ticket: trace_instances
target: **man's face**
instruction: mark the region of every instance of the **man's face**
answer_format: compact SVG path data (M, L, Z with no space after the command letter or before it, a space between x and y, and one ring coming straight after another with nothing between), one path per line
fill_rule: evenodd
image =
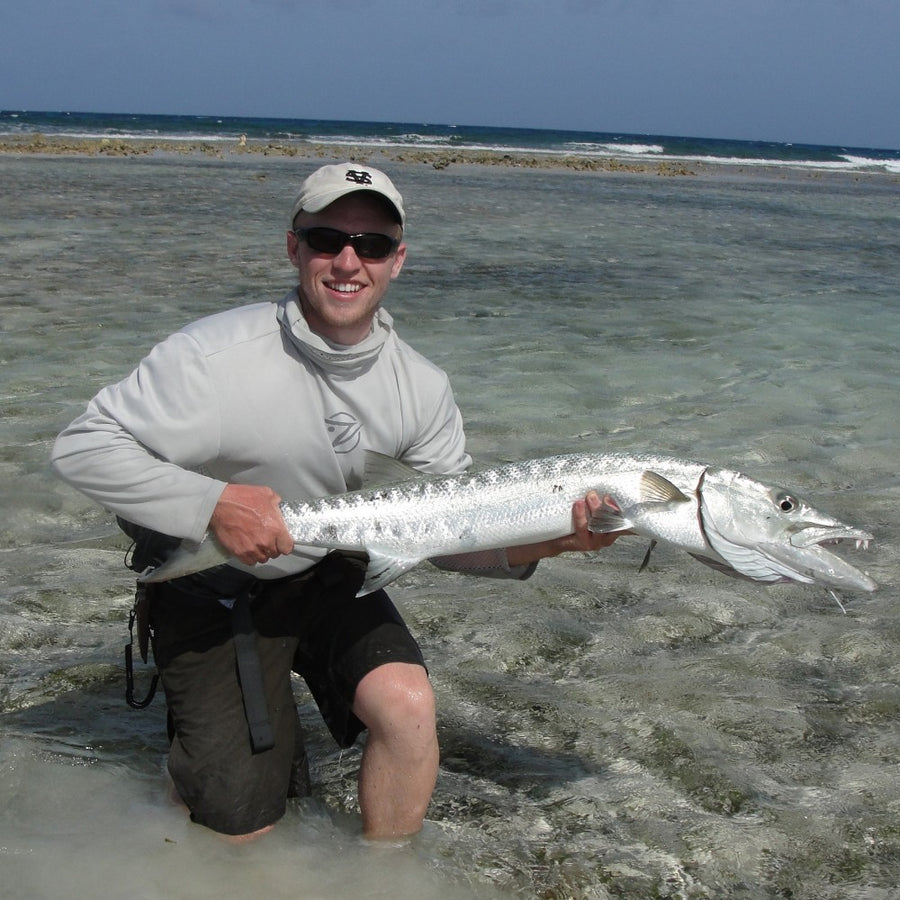
M398 276L405 260L406 246L402 244L384 259L360 258L350 243L337 254L317 252L289 230L287 237L288 256L299 273L299 297L302 310L311 329L335 343L352 345L360 342L369 334L373 317L382 301L391 280ZM318 213L301 212L294 221L297 228L327 227L351 234L378 233L400 238L403 231L377 199L357 191L341 198Z

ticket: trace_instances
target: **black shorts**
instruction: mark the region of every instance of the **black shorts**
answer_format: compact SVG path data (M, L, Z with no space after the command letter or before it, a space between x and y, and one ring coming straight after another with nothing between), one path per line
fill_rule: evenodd
M179 793L190 809L192 819L224 834L246 834L272 824L284 814L287 797L308 792L308 777L302 736L291 684L292 670L303 676L336 742L343 747L350 746L365 727L351 710L357 685L368 672L389 661L425 665L420 650L388 595L381 590L357 599L355 595L362 578L359 562L333 553L312 570L294 578L255 584L261 588L250 604L269 717L274 734L274 747L262 752L253 751L237 666L231 610L184 580L158 585L152 607L154 655L167 699L172 740L168 766Z

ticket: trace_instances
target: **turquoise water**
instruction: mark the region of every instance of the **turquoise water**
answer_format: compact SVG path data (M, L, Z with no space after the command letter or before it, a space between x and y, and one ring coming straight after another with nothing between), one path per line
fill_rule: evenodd
M900 183L889 174L780 169L685 178L391 164L410 216L408 264L387 303L407 339L450 372L476 460L485 463L577 449L653 450L726 465L795 489L819 506L876 534L870 552L841 551L881 583L874 595L842 595L846 616L824 590L788 585L768 588L732 581L673 551L656 550L648 571L637 573L646 547L626 538L601 554L545 561L525 584L476 580L421 567L391 589L423 645L437 693L443 765L424 833L408 848L372 848L359 841L355 802L356 749L340 753L331 744L301 683L296 690L314 753L314 798L291 812L268 840L235 850L188 823L166 794L164 704L137 713L124 706L121 662L132 583L121 563L125 547L109 516L49 477L46 460L52 439L99 387L124 375L152 343L184 323L225 306L281 295L293 276L284 251L285 214L298 184L315 163L264 158L46 158L0 156L5 213L0 223L0 431L0 497L6 514L0 527L0 856L10 896L119 896L127 883L141 896L408 896L889 898L900 880L898 683L897 342L900 335Z

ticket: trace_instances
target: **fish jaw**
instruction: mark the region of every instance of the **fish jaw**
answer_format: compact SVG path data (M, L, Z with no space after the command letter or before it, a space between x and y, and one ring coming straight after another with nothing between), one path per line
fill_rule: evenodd
M811 520L789 538L792 546L800 548L807 548L817 545L836 544L846 541L855 541L858 547L868 550L868 544L875 539L870 533L819 514L819 520Z
M857 549L868 549L869 543L874 540L873 535L856 527L850 526L812 508L804 507L802 524L797 526L789 538L788 544L766 545L767 552L795 570L809 575L813 581L830 587L873 592L878 587L874 580L826 548L847 542L854 542Z
M737 574L758 581L770 582L793 581L849 590L874 591L878 585L869 576L825 548L846 541L855 541L858 547L867 548L873 536L867 532L841 522L815 509L787 490L762 484L735 472L710 468L705 475L701 491L701 520L706 540L719 558Z
M781 565L790 580L820 584L828 587L849 590L872 592L877 588L877 583L865 573L853 566L837 555L828 551L820 544L812 544L803 548L781 543L779 544L761 545L760 549L773 562Z

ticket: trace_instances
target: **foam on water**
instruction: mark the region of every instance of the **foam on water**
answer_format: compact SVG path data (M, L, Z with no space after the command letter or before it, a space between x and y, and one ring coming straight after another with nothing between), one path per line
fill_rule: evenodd
M180 325L229 304L281 296L293 273L284 255L284 209L313 163L276 159L32 159L6 157L0 163L5 214L0 223L0 314L2 318L0 596L0 842L5 888L25 897L117 896L132 883L146 896L284 895L488 896L887 897L900 880L898 691L900 635L896 625L900 482L897 472L898 184L889 176L761 172L690 179L471 168L392 167L410 212L409 259L389 304L404 337L450 372L476 459L486 463L581 449L649 450L725 464L794 489L818 506L877 535L869 556L842 550L882 585L874 595L843 597L846 616L823 590L733 582L682 555L658 549L642 574L643 543L624 538L603 554L545 561L528 583L506 583L453 576L422 566L391 589L422 644L438 696L443 765L425 832L408 848L375 849L359 843L354 778L360 752L334 749L302 684L296 687L314 758L315 795L259 844L233 849L193 825L166 799L164 703L134 713L123 705L120 663L132 582L121 561L126 545L107 515L47 476L51 440L99 387L124 375L154 342Z

